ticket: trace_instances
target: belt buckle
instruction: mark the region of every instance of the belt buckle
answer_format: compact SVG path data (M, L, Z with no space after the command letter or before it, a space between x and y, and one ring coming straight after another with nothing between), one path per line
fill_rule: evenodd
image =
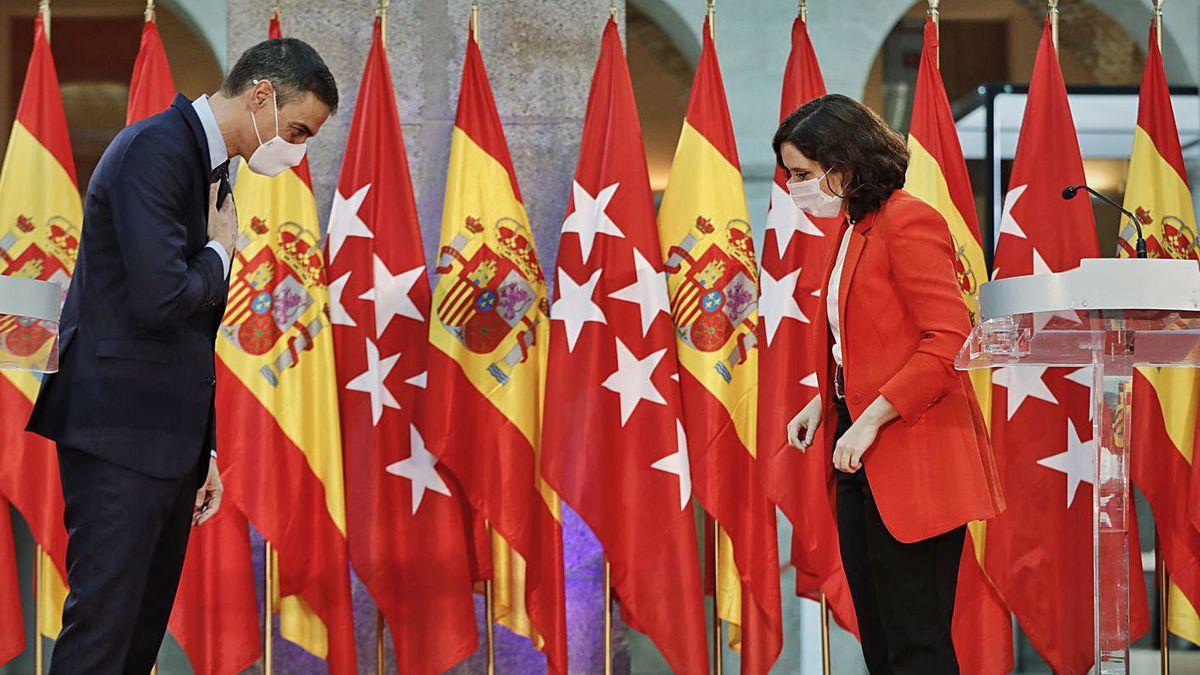
M844 372L841 365L836 366L834 381L834 395L836 400L845 400L844 381Z

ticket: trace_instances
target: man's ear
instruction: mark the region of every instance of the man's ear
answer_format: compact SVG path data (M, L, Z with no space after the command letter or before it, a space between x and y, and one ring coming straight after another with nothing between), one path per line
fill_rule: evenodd
M253 81L253 88L251 92L250 104L255 109L263 107L270 102L274 93L274 85L268 80L261 79Z

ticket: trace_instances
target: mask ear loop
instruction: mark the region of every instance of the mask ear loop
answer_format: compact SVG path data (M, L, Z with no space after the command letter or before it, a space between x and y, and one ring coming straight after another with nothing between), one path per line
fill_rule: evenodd
M272 91L274 116L276 129L276 137L279 137L278 120L278 114L277 97L273 87ZM256 118L252 112L252 124L256 134L256 138L261 146L265 143L261 140L261 135L257 127ZM254 85L259 84L262 80L256 79L252 81Z

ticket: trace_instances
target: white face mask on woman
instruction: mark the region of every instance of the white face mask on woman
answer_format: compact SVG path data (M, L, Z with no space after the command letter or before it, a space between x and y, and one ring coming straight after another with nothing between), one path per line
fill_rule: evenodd
M827 172L820 177L804 181L787 183L790 194L797 208L809 215L817 217L835 217L841 213L843 198L829 195L821 189L820 182L829 174Z
M277 97L272 91L276 131L274 136L264 143L259 132L254 114L250 113L255 132L260 144L251 156L247 162L248 168L255 173L271 177L277 176L285 170L299 165L306 153L306 144L296 144L285 141L279 134ZM254 84L259 84L255 79Z

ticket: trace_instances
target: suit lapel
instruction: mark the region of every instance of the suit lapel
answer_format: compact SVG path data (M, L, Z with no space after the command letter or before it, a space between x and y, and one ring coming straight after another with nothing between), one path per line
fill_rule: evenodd
M849 293L856 270L867 241L867 234L873 226L877 212L869 215L861 221L853 225L851 231L838 288L838 315L843 347L842 351L844 364L846 351L844 347L845 342L846 310Z

